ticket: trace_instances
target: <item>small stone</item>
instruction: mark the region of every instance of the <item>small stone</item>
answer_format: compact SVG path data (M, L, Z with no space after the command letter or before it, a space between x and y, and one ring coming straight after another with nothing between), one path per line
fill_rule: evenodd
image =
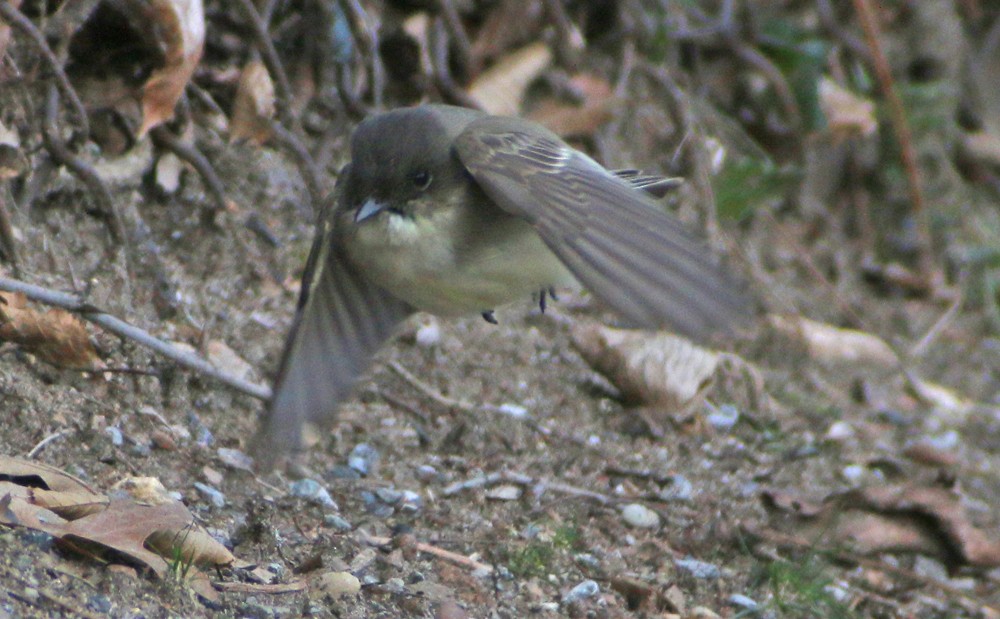
M223 480L223 475L218 471L208 466L204 466L201 470L202 477L210 484L214 486L222 485Z
M654 511L641 504L635 503L626 505L622 509L622 516L626 523L637 528L656 528L660 526L660 516Z
M351 523L339 515L335 514L326 514L324 517L324 525L342 532L347 532L353 529Z
M105 434L107 434L111 441L112 445L116 446L120 446L124 443L124 438L123 434L120 429L114 426L109 426L104 429Z
M519 405L510 403L506 403L499 406L499 411L510 416L518 419L526 417L528 414L528 409Z
M379 460L379 454L376 449L365 443L360 443L354 447L348 458L348 466L363 476L375 475Z
M492 488L485 493L485 497L488 499L505 501L516 500L520 498L523 492L522 488L516 485L506 484Z
M88 608L100 614L107 615L112 610L112 601L107 597L100 594L94 594L89 597L87 603Z
M200 482L194 482L194 486L203 497L209 500L212 505L217 508L223 508L226 504L225 496L222 492L211 486Z
M435 612L434 619L467 619L468 617L467 613L455 602L451 600L445 600L439 604Z
M585 580L574 587L562 597L562 604L570 604L588 598L595 596L600 592L599 586L594 580Z
M854 437L855 433L853 426L847 422L843 421L835 421L829 428L825 436L825 439L836 442L842 442Z
M749 611L756 611L759 606L757 602L747 596L740 594L733 594L728 599L728 603L734 607Z
M375 490L376 497L381 501L389 505L397 505L402 499L402 492L392 488L379 488Z
M436 468L430 465L425 464L420 466L416 469L415 474L416 478L422 482L427 483L438 480L439 474Z
M729 404L724 404L715 408L705 417L707 422L716 430L722 432L727 432L733 428L739 419L740 415L739 410L735 407Z
M318 588L325 594L337 599L342 597L355 595L361 590L361 584L358 578L349 572L339 571L341 572L327 572L320 577L317 584Z
M327 507L335 510L339 509L335 501L334 501L325 487L315 480L306 478L292 482L289 486L290 493L294 496L306 499L307 501Z
M659 496L665 501L691 501L693 494L693 485L687 478L682 475L673 475L670 485L660 491Z
M947 570L943 564L924 555L917 555L914 561L913 570L918 574L924 577L940 582L947 582L949 577Z
M600 562L593 554L587 553L579 553L574 556L574 560L579 563L593 569L596 569L600 567Z
M232 469L253 472L253 459L240 450L228 448L219 448L216 453L223 465Z
M713 580L719 578L721 574L719 568L713 564L690 558L675 560L675 564L678 568L687 572L697 579L709 579Z
M692 609L685 619L721 619L719 615L707 607L700 606Z
M420 510L423 506L423 499L418 493L408 490L404 490L402 493L402 497L398 505L399 509L404 512L414 513Z
M177 448L177 444L173 437L167 432L158 428L151 432L150 437L153 447L167 451L175 451Z
M420 326L416 331L415 336L415 341L417 345L423 348L432 348L438 345L441 340L441 331L437 320L432 319L428 319L428 321Z
M365 506L367 512L379 518L386 518L394 514L395 510L392 506L385 503L378 498L375 493L368 491L361 491L361 498Z
M850 483L858 484L865 474L865 468L864 466L856 464L846 466L841 470L841 474L844 479Z
M341 465L332 466L325 476L326 478L332 480L356 480L361 479L362 475L357 471L349 466Z

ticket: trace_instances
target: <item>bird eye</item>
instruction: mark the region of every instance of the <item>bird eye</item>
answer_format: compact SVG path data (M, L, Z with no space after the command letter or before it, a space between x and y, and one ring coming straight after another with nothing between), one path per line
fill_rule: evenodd
M420 170L415 172L411 176L411 181L416 188L423 190L428 188L432 180L432 176L427 170Z

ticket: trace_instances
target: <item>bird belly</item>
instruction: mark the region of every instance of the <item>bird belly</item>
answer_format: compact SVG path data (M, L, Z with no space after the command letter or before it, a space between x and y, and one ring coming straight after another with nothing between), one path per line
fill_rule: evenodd
M367 244L363 262L355 260L363 273L385 289L417 309L441 315L456 315L482 312L528 296L550 286L575 285L575 279L526 222L513 219L495 221L470 232L467 221L459 221L453 211L445 211L429 217L415 219L391 215L387 227L370 235L360 229L351 244Z

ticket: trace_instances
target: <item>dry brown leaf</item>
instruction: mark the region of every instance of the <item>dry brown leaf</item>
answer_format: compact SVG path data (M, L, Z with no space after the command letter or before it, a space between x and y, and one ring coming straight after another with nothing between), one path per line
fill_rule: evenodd
M529 118L543 125L564 138L592 136L598 129L612 118L615 106L618 102L609 83L602 77L594 74L582 73L571 78L570 83L583 97L582 105L573 105L554 98L545 99L538 103L528 115Z
M207 578L193 566L214 567L232 564L236 557L194 522L194 517L182 503L171 498L158 480L151 478L134 478L119 486L142 498L145 504L129 498L105 498L62 472L18 459L0 459L0 524L24 527L46 532L58 539L59 543L78 552L104 560L113 560L116 554L125 556L163 577L174 567L182 571L190 584L199 594L215 600L215 594ZM50 480L63 491L42 490L37 485L46 481Z
M574 328L572 335L573 344L587 363L604 375L618 388L628 403L649 405L672 411L677 411L688 407L702 395L710 384L719 363L719 354L695 345L683 338L667 333L616 329L594 324L581 324Z
M840 328L827 324L814 321L798 316L772 314L768 316L768 321L774 332L785 344L804 349L811 359L827 365L838 366L853 366L860 364L888 369L894 369L898 364L898 360L892 349L880 337L857 330Z
M68 311L53 308L41 313L27 305L27 299L23 294L3 292L0 296L0 339L16 343L42 360L58 367L82 370L99 370L105 367L91 344L88 333L80 320Z
M270 122L275 113L275 92L273 82L264 64L259 59L248 63L241 73L233 104L232 118L230 124L230 143L240 140L249 140L261 146L271 137L272 131Z
M552 60L552 53L544 43L537 42L523 47L503 57L495 64L477 77L469 88L469 95L489 114L513 116L518 114L528 86L549 66Z
M823 77L820 82L818 90L820 106L826 118L830 130L833 134L846 137L855 135L868 136L873 135L879 126L875 117L875 106L870 100L862 98L847 90L829 78Z
M817 505L781 491L769 491L762 494L762 501L773 517L782 519L781 528L790 524L800 535L828 546L846 545L863 555L890 552L919 553L935 557L951 569L966 565L978 567L994 567L1000 564L1000 536L990 536L970 522L957 494L944 488L911 484L857 489L830 495Z
M147 3L143 3L145 12L151 23L156 25L155 31L159 38L157 42L164 51L165 64L152 73L143 87L142 101L143 119L137 136L142 137L150 130L173 117L175 107L201 58L205 36L205 22L202 0L151 0Z

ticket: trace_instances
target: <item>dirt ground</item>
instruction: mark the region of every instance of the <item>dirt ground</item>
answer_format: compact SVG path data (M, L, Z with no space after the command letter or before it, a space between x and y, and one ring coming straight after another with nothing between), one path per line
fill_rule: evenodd
M990 294L984 270L947 269L948 284L964 298L903 290L862 275L858 235L832 203L820 214L801 207L818 163L740 220L724 217L717 239L761 305L760 331L725 345L751 369L722 371L703 402L682 413L625 406L614 383L590 367L571 340L580 325L615 322L584 293L565 292L542 314L530 299L497 310L498 326L476 317L455 320L416 315L383 352L329 433L316 436L300 470L329 492L331 503L300 495L294 475L256 476L231 464L228 450L244 450L264 404L90 324L88 328L105 365L148 372L78 372L55 368L12 342L0 346L0 452L57 467L104 491L126 476L152 476L180 495L199 522L242 561L242 567L206 571L221 588L215 601L198 596L178 575L159 579L146 570L69 553L47 534L19 527L0 527L0 618L76 616L150 617L715 617L1000 617L1000 566L990 562L1000 541L1000 342L981 293ZM87 302L155 334L220 360L222 344L243 361L223 361L223 369L269 385L294 311L299 280L313 229L310 199L295 161L276 145L233 144L207 123L194 122L195 143L219 174L230 207L209 217L212 199L199 175L187 168L176 193L159 188L152 167L164 153L147 139L116 158L85 150L121 210L133 250L117 251L80 178L49 162L37 136L24 139L31 172L0 184L17 243L17 269L6 252L0 275L82 295ZM586 144L611 167L635 166L668 172L676 153L644 128L672 115L649 80L636 79ZM844 537L802 522L800 514L832 494L860 488L936 488L955 500L936 510L896 504L891 523L866 515ZM818 350L766 326L765 312L805 317L879 336L906 354L905 371L846 353ZM346 156L347 138L356 121L343 112L312 113L308 134L328 191ZM939 262L973 246L957 220L996 222L996 202L968 181L965 210L935 215ZM22 73L3 97L1 121L8 127L36 127L37 73ZM994 553L973 566L969 533L941 515L954 509ZM693 225L704 217L696 181L673 202ZM593 73L611 72L614 55L597 49L583 61ZM355 576L361 590L338 594L330 574ZM888 536L890 527L900 538L870 553L858 538ZM275 594L264 585L302 583ZM831 339L852 348L843 331Z

